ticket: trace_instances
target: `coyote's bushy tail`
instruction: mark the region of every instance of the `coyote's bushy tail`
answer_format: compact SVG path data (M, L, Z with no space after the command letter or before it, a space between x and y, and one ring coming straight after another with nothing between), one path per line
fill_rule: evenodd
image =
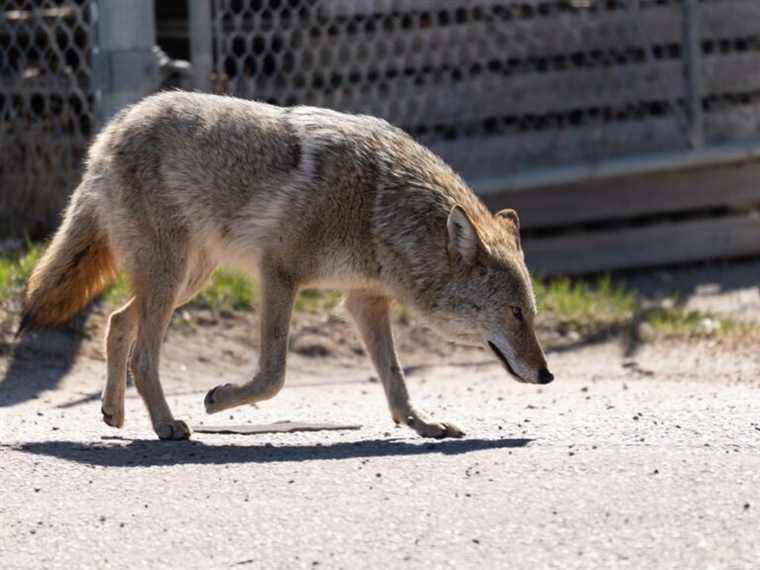
M23 315L16 336L32 328L54 326L64 324L78 312L95 296L116 278L116 266L105 232L99 227L95 209L82 194L80 187L75 193L67 210L62 224L28 280L25 294Z

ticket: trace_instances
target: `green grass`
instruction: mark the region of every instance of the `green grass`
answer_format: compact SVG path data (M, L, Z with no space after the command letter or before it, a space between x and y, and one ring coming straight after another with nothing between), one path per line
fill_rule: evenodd
M654 308L644 309L640 298L622 283L615 283L608 275L593 281L563 278L543 281L535 279L534 284L539 309L546 311L560 328L574 330L582 334L592 334L603 329L623 332L635 323L654 337L688 338L720 336L735 333L745 333L758 327L753 324L740 323L730 318L709 312L687 309L675 299L670 299Z
M103 299L109 306L117 306L125 303L129 296L129 286L128 281L125 275L122 273L118 275L117 279L103 294Z
M245 311L250 310L258 296L258 291L254 283L243 274L220 267L213 273L207 285L201 293L193 300L193 304L211 308L215 310L224 310ZM129 283L125 275L121 272L115 282L103 294L104 301L112 307L126 302L129 296Z
M304 289L299 292L295 302L295 310L301 312L315 313L332 311L338 305L342 297L340 292L329 290Z
M729 318L701 311L687 310L675 300L652 309L642 309L642 300L622 283L613 281L608 275L594 280L561 278L545 280L534 279L534 287L538 304L545 320L553 326L587 335L603 330L623 332L632 324L647 325L652 335L662 337L703 337L735 332L758 326L739 323ZM221 267L213 273L207 285L191 304L216 310L247 311L252 309L261 298L257 284L241 273ZM0 257L0 303L21 293L25 283L42 254L43 246L28 243L24 251ZM336 307L342 297L338 292L307 289L300 291L295 303L295 311L313 313L328 312ZM128 280L121 274L116 282L104 292L103 299L107 306L117 306L127 300L129 293ZM394 319L406 324L412 320L408 308L398 305L394 307Z
M208 283L192 302L192 305L210 308L214 310L243 311L250 311L260 299L260 293L256 283L242 273L224 268L219 268L212 275ZM308 312L313 313L333 309L338 303L341 297L339 293L332 291L323 291L311 289L305 289L300 292L295 303L295 309L300 312ZM127 280L122 273L117 280L104 294L104 299L108 305L119 305L127 300L129 293L129 289Z
M621 325L633 317L637 304L636 296L622 284L613 282L608 275L592 281L563 278L548 280L534 280L534 289L540 311L547 312L562 326L583 332L602 326L612 326Z
M251 280L241 273L223 268L219 268L213 273L206 288L197 296L194 302L217 310L238 310L249 311L260 295L257 288Z
M740 323L732 319L706 312L695 310L688 310L682 307L656 308L644 316L644 322L650 326L652 331L656 336L677 337L705 337L725 334L744 330L752 325Z
M19 254L0 256L0 302L5 301L21 291L42 253L43 249L39 245L33 244L28 244L27 249Z

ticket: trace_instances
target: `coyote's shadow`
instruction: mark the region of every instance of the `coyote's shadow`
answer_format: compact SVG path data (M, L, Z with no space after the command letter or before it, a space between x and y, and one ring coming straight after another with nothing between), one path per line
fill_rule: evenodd
M527 446L533 439L523 438L494 440L471 439L413 443L391 439L380 439L351 442L341 442L325 445L291 445L271 446L264 443L248 445L209 445L197 441L175 442L164 442L157 440L132 440L125 445L121 443L87 443L68 441L31 442L13 447L29 453L59 458L84 464L108 467L137 467L156 466L294 462L434 454L455 455L484 450L518 448Z
M59 329L43 330L25 335L13 348L10 358L10 362L5 374L0 380L0 407L8 407L37 398L40 393L56 388L62 379L68 374L76 360L82 344L86 337L85 323L95 305L90 305L67 326Z

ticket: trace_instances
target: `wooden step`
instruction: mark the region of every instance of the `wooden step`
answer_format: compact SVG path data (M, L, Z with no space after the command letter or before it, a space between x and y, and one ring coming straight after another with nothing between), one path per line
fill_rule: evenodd
M624 229L571 234L550 238L524 239L527 266L535 273L543 276L561 274L574 275L621 269L635 268L760 255L760 215L748 214L676 223L668 223Z
M546 187L492 194L482 197L493 211L508 207L516 209L520 217L522 228L527 230L554 226L564 226L591 222L629 219L665 213L688 212L718 207L742 207L760 204L760 162L748 162L728 165L698 168L682 171L623 177L552 187Z

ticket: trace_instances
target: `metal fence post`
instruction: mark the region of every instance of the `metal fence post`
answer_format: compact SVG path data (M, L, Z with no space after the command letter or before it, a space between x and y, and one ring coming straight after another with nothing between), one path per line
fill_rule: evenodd
M685 66L687 86L687 99L689 124L688 137L689 144L692 148L701 147L704 143L704 117L702 105L703 91L703 60L701 42L701 26L702 20L701 0L685 0L683 5L684 37L683 41Z
M131 0L127 2L119 0L97 0L97 41L93 56L95 68L97 115L98 124L102 126L120 109L139 100L146 95L156 90L159 84L159 72L157 59L153 49L156 42L154 6L154 0Z
M189 14L190 42L191 58L193 78L193 87L196 91L209 92L211 88L212 56L212 19L211 0L188 0Z

